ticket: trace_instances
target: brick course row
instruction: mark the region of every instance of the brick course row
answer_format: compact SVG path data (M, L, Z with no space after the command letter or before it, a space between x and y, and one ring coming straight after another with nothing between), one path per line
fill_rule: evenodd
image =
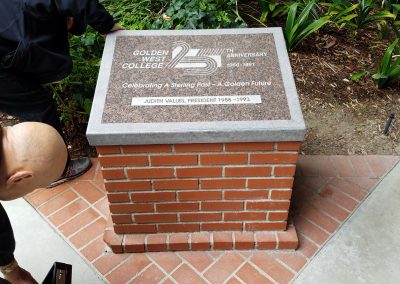
M283 249L296 249L298 245L298 239L294 226L289 226L288 230L284 232L211 232L164 234L147 234L125 235L115 234L111 228L107 229L104 234L103 239L107 243L114 253L133 253L163 251L181 251L190 250L194 251L215 250L249 250L256 249L260 250Z

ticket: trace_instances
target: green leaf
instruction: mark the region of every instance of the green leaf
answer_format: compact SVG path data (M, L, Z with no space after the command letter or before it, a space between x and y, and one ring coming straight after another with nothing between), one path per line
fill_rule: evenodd
M371 77L376 80L383 79L389 78L388 77L388 76L381 73L376 73L371 76Z
M298 35L297 40L299 42L305 38L319 29L327 23L329 22L329 17L324 17L314 21L314 22L309 25Z
M399 38L398 38L388 47L385 53L382 61L379 68L379 71L385 73L387 72L389 67L390 67L390 63L392 55L393 52L395 48L399 41Z
M290 5L288 14L286 22L285 33L285 35L289 38L291 34L292 28L293 30L294 23L296 16L297 8L298 4L297 3L293 3L295 4Z
M345 15L354 10L357 9L358 5L359 7L359 3L358 3L356 4L355 4L342 11L337 14L337 18L342 17L344 15Z
M369 73L367 70L363 70L351 76L351 80L355 81L359 79L366 74Z
M389 79L392 80L393 80L399 77L400 75L400 66L396 66L388 75Z
M352 14L348 15L344 17L343 16L340 20L336 21L336 24L340 25L340 24L344 23L349 22L356 17L357 17L357 14Z

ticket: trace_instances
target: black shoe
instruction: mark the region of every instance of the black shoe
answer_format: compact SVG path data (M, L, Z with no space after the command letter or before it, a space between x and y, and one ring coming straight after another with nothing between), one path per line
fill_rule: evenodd
M57 180L50 184L47 188L52 188L57 186L61 184L74 179L82 175L86 172L91 168L92 164L90 159L86 157L80 157L80 158L72 160L68 163L66 170L61 178Z

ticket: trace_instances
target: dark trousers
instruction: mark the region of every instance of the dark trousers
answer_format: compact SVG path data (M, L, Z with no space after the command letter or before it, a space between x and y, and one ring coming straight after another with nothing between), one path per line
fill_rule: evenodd
M9 264L13 259L13 253L15 249L15 241L12 228L8 217L6 212L0 202L0 266L3 266Z
M39 83L27 77L0 69L0 111L17 117L21 122L26 121L34 121L46 123L52 126L63 136L61 129L61 125L55 103L50 92Z

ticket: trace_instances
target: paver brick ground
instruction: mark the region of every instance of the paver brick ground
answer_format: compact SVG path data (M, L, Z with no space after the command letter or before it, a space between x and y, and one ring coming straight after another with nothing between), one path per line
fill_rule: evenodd
M105 281L112 284L127 283L258 283L290 283L296 276L352 214L386 174L400 159L396 156L299 156L294 187L290 217L294 222L299 238L299 246L297 250L269 251L196 251L113 254L103 241L103 229L106 225L106 217L109 213L107 197L104 188L98 159L93 159L93 166L91 170L79 178L53 189L39 189L25 197L31 204L59 233L73 248L95 268Z

